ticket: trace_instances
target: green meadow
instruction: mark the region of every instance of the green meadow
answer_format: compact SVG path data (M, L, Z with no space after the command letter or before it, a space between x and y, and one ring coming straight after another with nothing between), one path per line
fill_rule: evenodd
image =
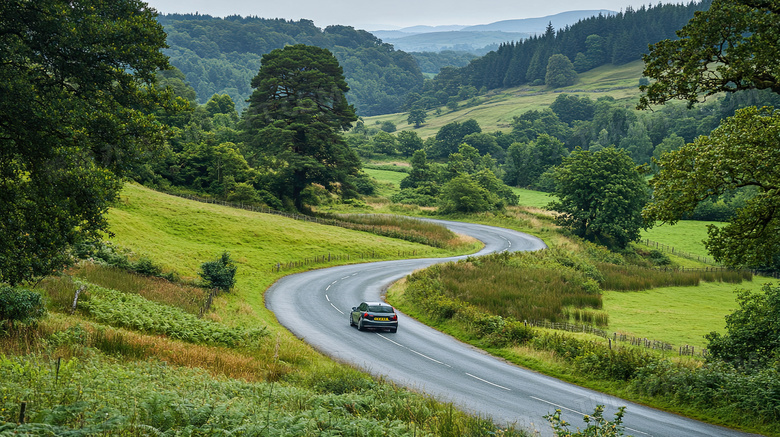
M725 317L737 308L735 291L742 289L757 291L766 283L778 283L770 278L755 276L752 281L746 281L736 285L723 282L703 282L697 286L673 287L663 287L640 291L621 292L617 291L605 291L602 297L603 308L609 315L609 331L654 340L661 340L677 346L691 345L699 349L706 346L704 335L712 331L725 333Z
M183 277L195 280L201 263L214 259L224 251L228 251L239 267L235 292L220 298L220 304L231 307L250 306L252 314L264 314L263 293L274 281L292 271L273 272L273 266L322 256L347 257L356 262L362 259L396 259L413 255L434 257L449 255L451 251L341 228L294 220L278 215L264 214L212 204L195 202L178 197L162 194L135 184L128 184L123 191L119 204L108 213L114 237L112 241L119 246L130 250L140 256L146 256ZM266 322L272 320L271 316L265 315ZM316 267L326 267L327 262Z
M677 250L681 250L695 255L710 257L703 243L708 238L707 229L708 225L722 226L724 223L716 222L699 221L689 220L682 220L673 225L665 224L657 225L650 229L642 232L641 239L647 239L673 247Z
M511 130L512 118L530 110L542 110L548 107L560 93L565 93L590 97L593 101L603 96L610 96L633 107L638 102L638 81L642 75L643 65L642 61L636 61L620 66L604 66L580 74L577 83L569 87L557 88L553 93L545 86L527 86L492 91L485 95L477 97L476 106L464 101L458 103L462 106L454 111L445 110L440 115L430 110L426 123L415 131L423 138L435 135L442 126L454 122L461 122L474 118L479 124L484 132L490 132ZM407 113L398 113L363 118L367 127L387 121L393 122L399 130L413 130L414 126L407 123Z

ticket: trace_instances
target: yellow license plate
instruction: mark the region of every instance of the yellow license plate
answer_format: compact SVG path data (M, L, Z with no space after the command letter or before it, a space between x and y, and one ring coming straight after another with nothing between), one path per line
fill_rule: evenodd
M387 321L390 319L386 317L375 317L374 320L377 321Z

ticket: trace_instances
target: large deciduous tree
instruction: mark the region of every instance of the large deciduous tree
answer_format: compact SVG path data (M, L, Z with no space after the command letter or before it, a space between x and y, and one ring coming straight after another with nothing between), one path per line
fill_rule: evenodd
M649 197L647 184L626 151L613 147L608 147L596 152L577 149L564 158L561 165L553 169L553 177L555 181L554 195L558 197L558 201L551 202L547 208L557 212L556 222L581 237L621 248L638 239L644 223L641 213Z
M571 61L564 55L560 54L556 54L551 56L548 61L545 78L545 84L554 88L569 86L577 82L577 74Z
M756 186L758 194L741 209L724 229L710 228L707 247L717 260L733 266L766 267L776 269L780 267L780 183L777 170L780 166L780 155L777 147L779 114L771 109L747 108L723 122L720 128L673 153L662 157L659 163L660 172L653 181L654 200L645 213L648 219L673 223L688 214L698 203L724 192L746 186ZM645 92L640 101L640 109L675 99L687 100L691 105L719 92L752 89L768 89L780 94L780 69L777 61L780 57L780 0L714 0L709 10L698 13L679 33L680 40L658 42L645 57L646 65L644 75L657 81L641 88Z
M662 41L651 47L650 53L644 56L645 65L644 76L657 81L641 87L646 94L641 98L640 107L645 108L652 104L661 104L673 99L683 99L692 104L718 92L751 89L770 89L780 94L780 69L778 65L780 54L780 0L714 0L708 11L697 12L687 25L677 32L679 39Z
M155 19L155 11L139 0L83 0L76 2L57 0L3 0L0 4L0 281L14 284L31 280L61 268L69 260L68 246L86 238L97 238L108 229L104 214L122 186L120 176L164 143L164 128L153 114L161 108L174 106L171 93L154 89L155 71L169 68L167 59L159 50L165 47L165 33Z
M327 49L299 44L275 50L263 56L260 70L251 83L255 90L249 100L250 104L245 117L245 141L263 160L274 181L274 190L280 198L289 198L298 210L303 210L303 190L313 184L320 184L333 192L346 186L350 175L356 175L361 167L358 158L347 145L340 133L351 128L351 123L357 120L354 108L348 104L345 95L349 89L338 61Z
M764 267L778 264L777 256L780 252L780 165L780 149L777 142L780 137L780 111L764 108L749 107L738 111L736 115L726 120L708 136L699 137L694 142L662 156L658 163L660 171L651 182L654 192L654 201L646 208L645 215L651 219L672 223L691 213L700 202L743 187L754 186L758 191L725 227L709 226L709 238L704 244L717 261L736 266Z
M710 353L710 358L720 359L741 366L775 364L780 357L780 288L766 283L759 294L748 291L740 291L737 300L739 308L726 317L726 333L722 335L713 331L705 336L708 341L708 349Z

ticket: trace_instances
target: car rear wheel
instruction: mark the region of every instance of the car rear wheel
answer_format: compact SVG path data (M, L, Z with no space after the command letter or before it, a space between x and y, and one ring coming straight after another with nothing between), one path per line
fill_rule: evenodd
M392 328L390 329L390 333L396 333L397 331L397 326L396 328Z

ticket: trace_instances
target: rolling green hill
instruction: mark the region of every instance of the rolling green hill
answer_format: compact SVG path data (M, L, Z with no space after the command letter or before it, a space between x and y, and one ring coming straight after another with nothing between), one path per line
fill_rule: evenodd
M603 96L610 96L630 107L634 107L639 97L638 81L642 76L643 64L640 60L619 66L607 65L580 74L578 82L574 85L552 90L545 86L528 86L499 90L477 97L473 105L466 101L458 102L461 106L458 110L449 112L445 109L440 115L433 111L428 111L428 119L424 125L417 129L407 123L408 113L401 113L364 117L365 124L369 126L386 121L396 124L398 130L415 130L423 138L435 135L441 127L449 123L475 119L481 127L483 132L510 131L512 118L530 110L540 110L546 108L562 93L584 96L589 96L593 101Z

